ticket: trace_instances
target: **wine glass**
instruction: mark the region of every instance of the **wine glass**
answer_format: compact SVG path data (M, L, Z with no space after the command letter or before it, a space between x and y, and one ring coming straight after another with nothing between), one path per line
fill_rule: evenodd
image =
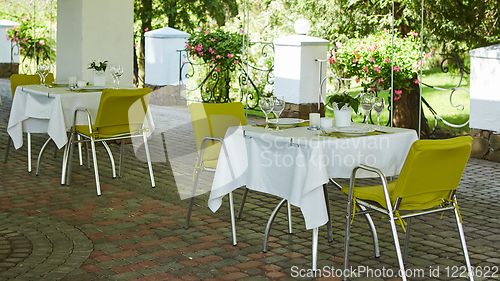
M47 63L39 63L37 69L38 74L40 77L40 86L43 87L47 87L45 84L45 79L49 72L49 64Z
M116 81L114 87L116 89L120 88L119 87L120 79L124 72L122 66L121 66L118 64L116 64L114 68L114 72L112 69L112 73L114 73L114 77L116 77Z
M360 104L365 116L366 121L365 123L366 127L368 127L368 123L369 115L370 112L373 107L374 101L374 95L370 93L363 93L360 97Z
M270 130L268 124L268 117L270 113L273 109L274 105L274 97L262 97L262 99L260 103L260 107L261 109L264 113L266 117L266 124L265 131Z
M279 129L279 117L285 107L285 101L284 96L280 95L281 96L275 96L274 101L274 105L272 110L276 118L276 131L283 131Z
M376 111L377 115L377 125L379 129L380 127L380 116L385 107L385 99L382 97L376 97L374 98L373 109Z
M117 82L116 83L117 78L115 74L117 66L119 65L115 64L110 64L108 67L110 73L113 79L113 86L114 84L113 88L117 88L116 84Z

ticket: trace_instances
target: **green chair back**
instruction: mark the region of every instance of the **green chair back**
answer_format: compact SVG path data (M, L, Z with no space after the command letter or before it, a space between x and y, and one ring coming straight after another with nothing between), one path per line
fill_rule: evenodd
M12 98L13 98L17 87L21 85L31 85L40 84L40 76L38 75L13 74L12 74L10 77L11 88ZM52 83L54 81L54 77L52 73L49 73L46 78L45 82L48 84Z
M449 199L450 192L457 189L470 154L471 150L472 139L469 135L450 139L438 140L417 140L411 147L391 195L391 205L395 202L398 197L402 198L400 208L402 210L407 210L426 209L440 205L445 200Z

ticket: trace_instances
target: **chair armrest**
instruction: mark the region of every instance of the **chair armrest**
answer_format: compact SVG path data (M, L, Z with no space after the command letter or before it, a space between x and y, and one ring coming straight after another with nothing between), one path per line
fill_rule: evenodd
M221 143L224 148L225 149L223 140L221 138L209 137L204 137L200 145L200 150L198 156L198 158L197 167L201 166L203 151L204 143L207 141L216 141Z
M377 174L379 177L382 183L387 209L392 206L390 200L387 181L385 176L381 170L375 167L363 164L360 164L360 165L354 168L351 175L349 189L349 202L351 202L353 195L353 191L356 174L358 171L360 169ZM395 210L391 210L392 213Z
M74 114L74 119L73 130L76 131L76 121L78 112L82 112L86 113L87 117L87 121L89 129L90 134L92 135L92 125L91 116L89 110L85 108L76 108Z

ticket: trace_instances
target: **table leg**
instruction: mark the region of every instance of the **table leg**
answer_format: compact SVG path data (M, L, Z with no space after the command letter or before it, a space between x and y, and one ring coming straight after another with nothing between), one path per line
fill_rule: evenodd
M318 228L316 227L317 228L313 228L312 233L313 233L312 242L312 269L315 270L316 270L317 266L317 257L318 239Z
M236 246L237 244L236 236L235 219L234 209L233 196L232 192L230 192L229 195L230 211L231 221L231 225L233 241L233 246Z

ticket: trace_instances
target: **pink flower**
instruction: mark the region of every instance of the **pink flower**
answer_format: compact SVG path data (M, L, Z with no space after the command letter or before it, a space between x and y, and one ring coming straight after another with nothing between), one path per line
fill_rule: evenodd
M235 60L235 64L238 64L239 62L239 60Z
M395 90L395 94L397 95L401 95L402 94L402 90Z
M357 78L355 79L356 83L359 83L361 81L359 80L361 79Z
M340 42L336 42L336 46L338 49L342 48L342 43Z
M229 57L227 58L232 58L233 56L233 55L229 53L227 56Z
M215 42L217 40L214 38L209 39L213 42Z
M368 47L367 50L368 51L372 51L372 47Z
M199 56L203 56L203 52L199 52Z
M214 69L218 72L222 71L218 68L216 68Z
M230 39L230 42L232 42L232 39Z
M186 63L187 62L182 62L182 65L185 65Z
M418 36L418 33L416 32L410 32L410 35L416 37L414 36Z
M375 67L374 65L374 71L378 72L379 70L380 72L380 66L376 65Z
M19 19L23 19L23 16L20 16Z
M7 41L10 41L10 38L7 33L6 36Z
M330 62L328 63L336 63L336 61L335 57L331 56L333 57L330 57L328 61Z
M45 44L44 40L42 39L39 41L40 45L44 46Z
M431 55L430 53L426 53L425 56L426 59L428 59L432 56Z
M197 45L199 47L197 48L202 48L203 46L201 43Z
M372 56L370 59L370 63L373 63L374 62L374 58Z
M219 55L216 56L217 59L221 59L221 56Z
M368 67L366 66L364 66L363 69L365 72L368 72Z
M26 22L26 19L21 20L24 22Z
M241 28L239 31L240 34L243 34L244 32Z
M212 55L213 54L215 53L212 48L213 47L209 47L209 51Z
M386 58L385 61L386 63L390 63L390 59L388 58Z
M202 28L200 26L199 31L202 31Z
M355 57L353 60L353 63L357 63L357 61Z
M419 84L420 83L418 79L415 79L414 83L417 84Z
M208 30L207 30L205 31L205 35L207 35L211 32Z
M402 96L397 96L395 97L394 98L395 102L396 101L400 99L401 97Z
M384 80L385 79L381 78L377 81L380 83L384 82Z
M145 28L144 30L146 33L149 29L150 28Z
M400 67L396 65L396 66L393 67L393 70L397 72L401 71L400 70Z
M209 27L209 23L206 23L206 27Z
M375 92L374 88L372 87L368 88L370 89L370 92Z
M24 45L26 45L27 38L23 38L23 40L22 40Z

